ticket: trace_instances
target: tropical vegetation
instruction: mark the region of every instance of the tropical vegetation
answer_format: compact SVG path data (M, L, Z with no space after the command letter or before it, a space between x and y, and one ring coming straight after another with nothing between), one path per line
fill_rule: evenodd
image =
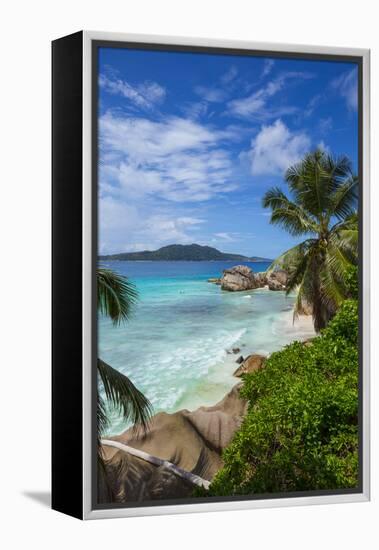
M293 236L304 236L305 240L287 251L274 261L270 269L283 266L289 273L287 288L288 294L296 289L297 297L294 313L299 314L307 304L312 307L315 330L318 332L326 326L344 300L349 297L347 275L349 268L357 264L358 254L358 227L356 210L357 204L358 182L357 176L353 173L351 161L345 156L335 158L325 151L317 150L308 154L299 162L288 168L284 177L290 192L290 198L278 187L270 189L263 197L263 207L271 209L271 223L282 227Z
M248 401L248 411L240 428L223 454L224 465L212 481L208 494L215 496L356 488L359 478L358 439L358 380L359 374L358 339L358 228L356 208L357 198L357 179L347 158L336 159L324 152L318 150L306 155L302 161L288 169L285 176L291 195L290 199L279 187L269 190L263 198L263 205L272 211L271 222L281 226L294 236L306 236L305 240L275 260L270 269L285 268L289 274L287 292L297 291L294 315L300 314L305 303L312 306L315 329L320 334L307 343L295 342L268 357L263 368L253 373L244 375L241 396Z
M240 396L248 401L248 410L232 441L223 453L223 466L213 479L209 489L197 488L193 495L219 496L347 489L357 487L359 482L358 395L359 390L358 224L357 208L358 181L348 157L335 158L325 151L317 150L310 153L286 171L285 181L289 189L289 196L278 187L268 190L263 199L263 207L271 209L271 223L282 227L293 236L303 238L302 242L287 251L274 261L269 269L283 268L288 272L287 293L297 292L294 310L294 316L301 314L306 306L310 306L317 335L309 342L294 342L267 358L263 368L244 376ZM106 398L127 419L146 428L151 412L150 404L129 379L98 358L98 374ZM127 279L109 270L98 269L98 312L110 317L115 325L128 319L137 297L136 290ZM100 435L106 428L108 419L105 404L99 393L98 406L98 424Z
M146 429L153 410L148 399L134 385L129 378L98 357L97 363L100 386L98 390L97 413L98 438L106 431L109 425L108 409L101 393L103 389L108 404L119 412L125 420ZM135 286L125 277L109 269L97 268L97 309L100 314L108 316L116 326L129 319L138 295Z
M264 368L251 374L245 375L241 396L249 401L248 411L240 429L223 455L224 466L216 475L210 487L209 495L237 495L253 493L276 493L296 491L327 490L357 487L358 480L358 300L350 299L345 301L326 329L308 345L299 342L295 342L269 357Z

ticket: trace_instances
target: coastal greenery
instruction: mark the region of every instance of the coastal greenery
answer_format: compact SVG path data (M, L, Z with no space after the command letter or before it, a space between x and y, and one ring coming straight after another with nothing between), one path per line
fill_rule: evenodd
M101 260L155 261L236 261L240 262L247 261L251 262L270 261L270 259L255 257L249 257L237 254L224 253L212 247L195 244L187 245L173 244L161 248L155 251L146 251L125 253L121 253L112 255L100 256Z
M214 477L208 490L197 488L193 496L223 496L304 491L345 489L357 487L359 474L358 445L358 379L359 375L358 324L358 231L357 204L358 182L348 158L343 157L336 159L324 151L316 150L287 170L285 177L290 193L290 198L279 188L271 188L263 197L263 207L271 209L271 223L281 226L292 235L305 239L272 262L269 271L283 268L288 275L286 293L297 292L294 315L300 315L306 306L311 306L317 336L308 342L295 342L270 355L260 369L242 376L244 382L239 394L248 401L248 409L240 427L222 454L224 465ZM126 419L147 428L151 413L150 403L130 380L98 358L98 373L106 398ZM98 312L110 317L115 325L128 319L137 298L136 289L127 279L107 269L98 269ZM158 250L114 255L103 259L131 260L200 261L205 260L264 261L264 258L249 258L233 254L225 254L213 248L193 244L167 246ZM99 434L104 432L108 424L105 404L99 394L98 409Z
M269 269L283 268L288 272L287 293L297 291L294 315L300 314L305 304L312 305L315 330L320 334L308 343L295 342L268 357L264 367L255 372L243 375L244 384L240 395L248 401L248 411L239 430L223 453L224 466L214 477L208 494L217 496L351 488L358 485L358 227L356 208L358 183L347 157L336 159L322 151L318 150L306 155L302 161L287 170L285 177L291 193L291 200L278 188L270 189L263 198L263 206L272 210L271 223L279 225L294 236L306 236L305 240L275 260Z
M134 425L138 424L146 429L153 410L148 399L136 388L128 377L98 358L97 364L99 377L108 403L121 413L126 421L132 421ZM128 320L138 295L135 286L125 277L109 269L97 268L97 309L100 314L108 316L115 326ZM109 424L105 402L98 391L97 418L99 438L105 432Z
M351 267L357 264L358 225L356 212L358 181L353 172L350 160L344 156L336 159L324 151L317 150L306 155L303 160L288 169L285 176L291 195L290 199L279 187L271 188L263 197L263 207L272 209L271 223L282 227L293 236L306 236L304 241L287 251L273 262L271 269L280 266L288 271L287 293L297 290L297 298L294 311L295 315L301 313L305 303L312 306L315 331L319 331L326 326L344 300L349 296L347 275Z
M244 384L240 395L249 401L248 411L241 427L223 454L224 467L215 475L208 494L216 496L258 493L348 488L356 487L358 480L358 304L356 299L345 300L336 315L318 337L306 345L297 341L270 356L263 369L244 376Z

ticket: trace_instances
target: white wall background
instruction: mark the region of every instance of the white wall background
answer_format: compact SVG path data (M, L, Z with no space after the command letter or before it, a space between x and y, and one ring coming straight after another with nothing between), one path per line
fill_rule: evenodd
M331 45L372 48L372 132L373 274L378 265L376 236L379 230L377 176L379 71L378 66L379 36L375 1L289 0L264 1L222 0L81 0L14 0L2 3L1 28L1 103L0 134L2 154L0 204L1 241L0 298L1 347L0 362L2 435L0 441L1 478L0 493L0 545L7 538L3 548L51 548L55 549L125 547L139 549L202 548L334 549L378 548L379 493L378 488L378 347L373 336L372 379L373 411L372 434L372 502L368 503L320 506L88 522L84 523L51 511L39 501L46 500L50 479L50 40L83 29ZM378 290L373 287L373 335L378 334Z

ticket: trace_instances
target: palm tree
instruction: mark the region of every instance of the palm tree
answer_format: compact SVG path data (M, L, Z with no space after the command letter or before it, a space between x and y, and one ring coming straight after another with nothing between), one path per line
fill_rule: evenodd
M150 402L133 384L128 377L98 358L97 362L98 372L107 400L112 406L120 411L126 421L132 421L133 425L140 425L145 431L151 416L152 410ZM133 284L125 277L120 275L109 269L99 268L97 272L97 308L99 313L110 317L115 326L129 319L132 310L137 298L137 292ZM97 410L98 438L106 431L109 423L103 398L98 392Z
M107 399L114 406L120 410L126 420L132 420L133 424L142 428L142 434L146 431L152 414L152 406L148 400L132 383L127 377L98 358L98 371ZM98 312L111 318L114 324L118 325L129 318L137 297L136 289L126 278L108 269L99 268L97 272L97 306ZM171 472L188 483L208 489L210 482L199 475L209 467L206 456L202 452L193 471L187 471L168 461L152 455L146 452L113 440L102 440L102 443L137 457L142 460ZM108 420L104 401L98 392L97 411L98 433L98 488L103 496L105 502L113 501L116 497L107 476L107 472L102 453L101 436L107 430ZM137 434L141 433L139 429Z
M358 236L356 207L357 203L358 181L352 170L351 162L346 156L335 158L323 151L317 150L306 155L303 160L287 169L285 178L291 194L290 198L278 187L270 189L263 198L263 207L272 209L271 223L282 227L293 236L306 236L305 240L287 251L273 262L269 269L280 267L287 269L289 274L287 292L298 290L294 311L295 316L301 312L304 302L312 305L314 325L317 332L324 328L348 293L346 281L346 274L349 267L357 264Z

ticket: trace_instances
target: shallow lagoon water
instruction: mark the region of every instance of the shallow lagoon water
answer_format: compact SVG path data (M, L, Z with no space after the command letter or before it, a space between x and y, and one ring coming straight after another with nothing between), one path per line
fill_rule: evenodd
M99 356L111 365L127 375L140 390L150 399L155 413L161 411L172 412L185 408L192 410L202 405L206 406L214 404L224 396L238 380L233 375L237 365L235 361L239 354L246 356L251 353L268 354L297 339L302 340L314 334L310 317L293 324L292 308L294 300L293 296L286 297L284 292L276 292L263 289L234 293L222 291L219 286L207 282L208 278L221 276L222 270L236 264L229 262L140 262L108 261L101 264L129 277L137 287L139 298L131 320L120 327L114 327L108 318L99 317ZM127 427L117 414L112 414L110 430L113 434L121 432ZM263 271L268 267L267 263L247 263L254 271ZM233 347L242 350L237 355L229 353Z

